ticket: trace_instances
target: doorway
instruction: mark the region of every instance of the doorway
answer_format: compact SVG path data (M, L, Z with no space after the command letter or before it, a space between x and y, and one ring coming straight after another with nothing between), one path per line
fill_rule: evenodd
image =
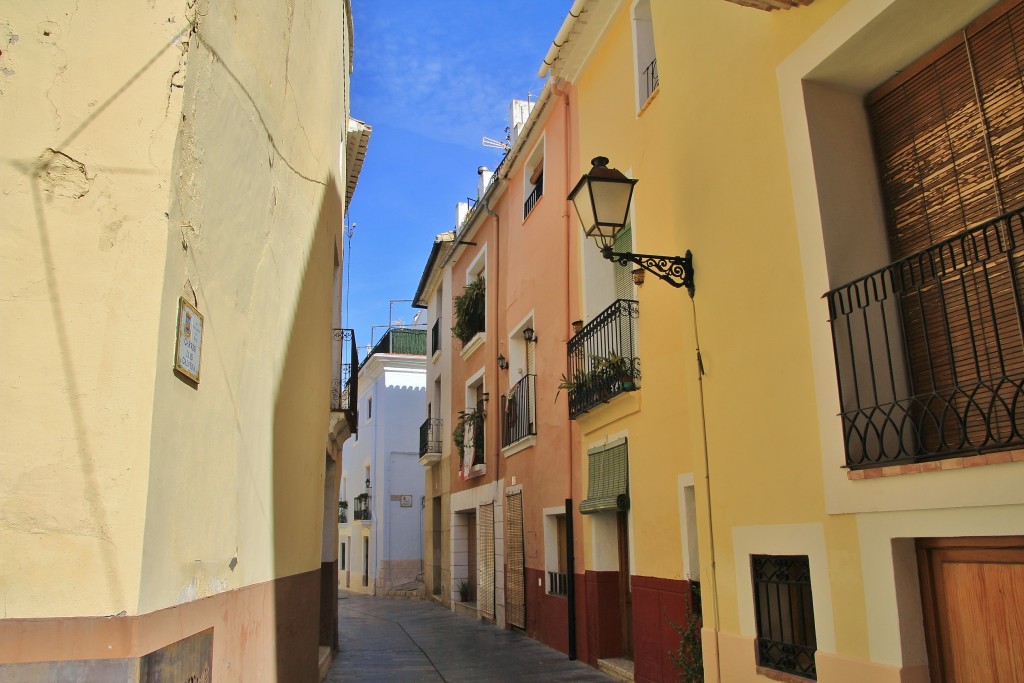
M622 617L621 621L622 627L623 657L633 659L633 625L632 602L630 579L628 517L628 511L617 511L617 531L619 590L619 601Z
M1024 541L1024 536L947 538L917 539L917 550L931 683L969 683L973 681L1024 681Z

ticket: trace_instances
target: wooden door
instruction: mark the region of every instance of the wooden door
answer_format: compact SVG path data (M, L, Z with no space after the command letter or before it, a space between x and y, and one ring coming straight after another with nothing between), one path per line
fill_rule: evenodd
M979 538L918 539L917 546L930 674L933 683L1018 683L1024 680L1024 536Z

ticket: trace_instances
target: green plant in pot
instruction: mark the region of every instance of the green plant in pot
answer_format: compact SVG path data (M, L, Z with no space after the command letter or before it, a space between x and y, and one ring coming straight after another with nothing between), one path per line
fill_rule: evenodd
M624 391L629 391L636 388L630 359L622 356L612 350L607 356L592 356L594 372L609 383L614 388L620 388Z
M468 579L458 579L456 583L456 589L459 594L460 601L465 602L469 602L471 595L471 585Z
M483 448L484 439L483 439L486 414L481 403L476 410L470 410L460 411L457 421L452 433L453 441L459 452L460 460L460 469L462 464L466 446L465 437L467 426L472 422L474 429L474 436L475 446L479 449Z
M454 335L464 344L468 343L475 335L485 329L486 305L486 292L485 279L481 276L467 284L461 294L453 298L454 325L451 329Z

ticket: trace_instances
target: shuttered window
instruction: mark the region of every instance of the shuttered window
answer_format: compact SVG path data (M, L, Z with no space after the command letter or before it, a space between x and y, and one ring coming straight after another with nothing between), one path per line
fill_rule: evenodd
M489 503L480 506L478 510L478 536L479 540L478 579L477 606L480 613L490 618L494 618L495 595L494 591L495 561L494 532L494 503Z
M941 243L924 258L911 260L899 273L902 279L900 305L913 394L920 397L917 412L950 409L965 416L963 425L954 420L924 419L917 436L922 452L934 453L963 444L985 444L993 433L1013 428L1004 417L986 417L971 408L970 401L986 406L990 401L1014 403L1011 387L999 378L1024 376L1024 354L1018 320L1019 296L1024 280L1013 264L1016 239L1005 227L995 228L979 252L977 237L957 239L965 230L1024 206L1024 0L1005 0L868 96L866 103L875 146L892 260L899 261Z
M1020 135L1024 116L1024 85L1020 63L1024 47L1024 5L1018 0L1003 3L870 95L867 100L879 166L893 258L898 260L1024 203L1024 136Z
M506 581L506 618L509 624L525 629L525 561L523 523L523 507L521 491L506 494L505 520L506 524L507 562Z
M591 450L588 455L589 467L588 497L580 503L579 509L582 514L587 514L605 511L623 511L629 509L628 486L628 447L624 438L606 447Z

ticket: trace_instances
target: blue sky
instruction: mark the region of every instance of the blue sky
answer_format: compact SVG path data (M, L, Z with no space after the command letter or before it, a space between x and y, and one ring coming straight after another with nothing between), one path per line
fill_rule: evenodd
M351 115L373 126L365 161L347 218L356 225L346 260L346 288L342 310L344 327L354 327L360 347L377 338L389 323L389 300L412 299L435 235L455 227L455 203L476 194L477 166L496 167L502 152L481 146L483 136L504 140L510 101L538 95L544 83L535 74L571 5L571 0L353 0L354 30L354 70L351 83ZM393 318L410 322L415 312L405 302L393 305Z

